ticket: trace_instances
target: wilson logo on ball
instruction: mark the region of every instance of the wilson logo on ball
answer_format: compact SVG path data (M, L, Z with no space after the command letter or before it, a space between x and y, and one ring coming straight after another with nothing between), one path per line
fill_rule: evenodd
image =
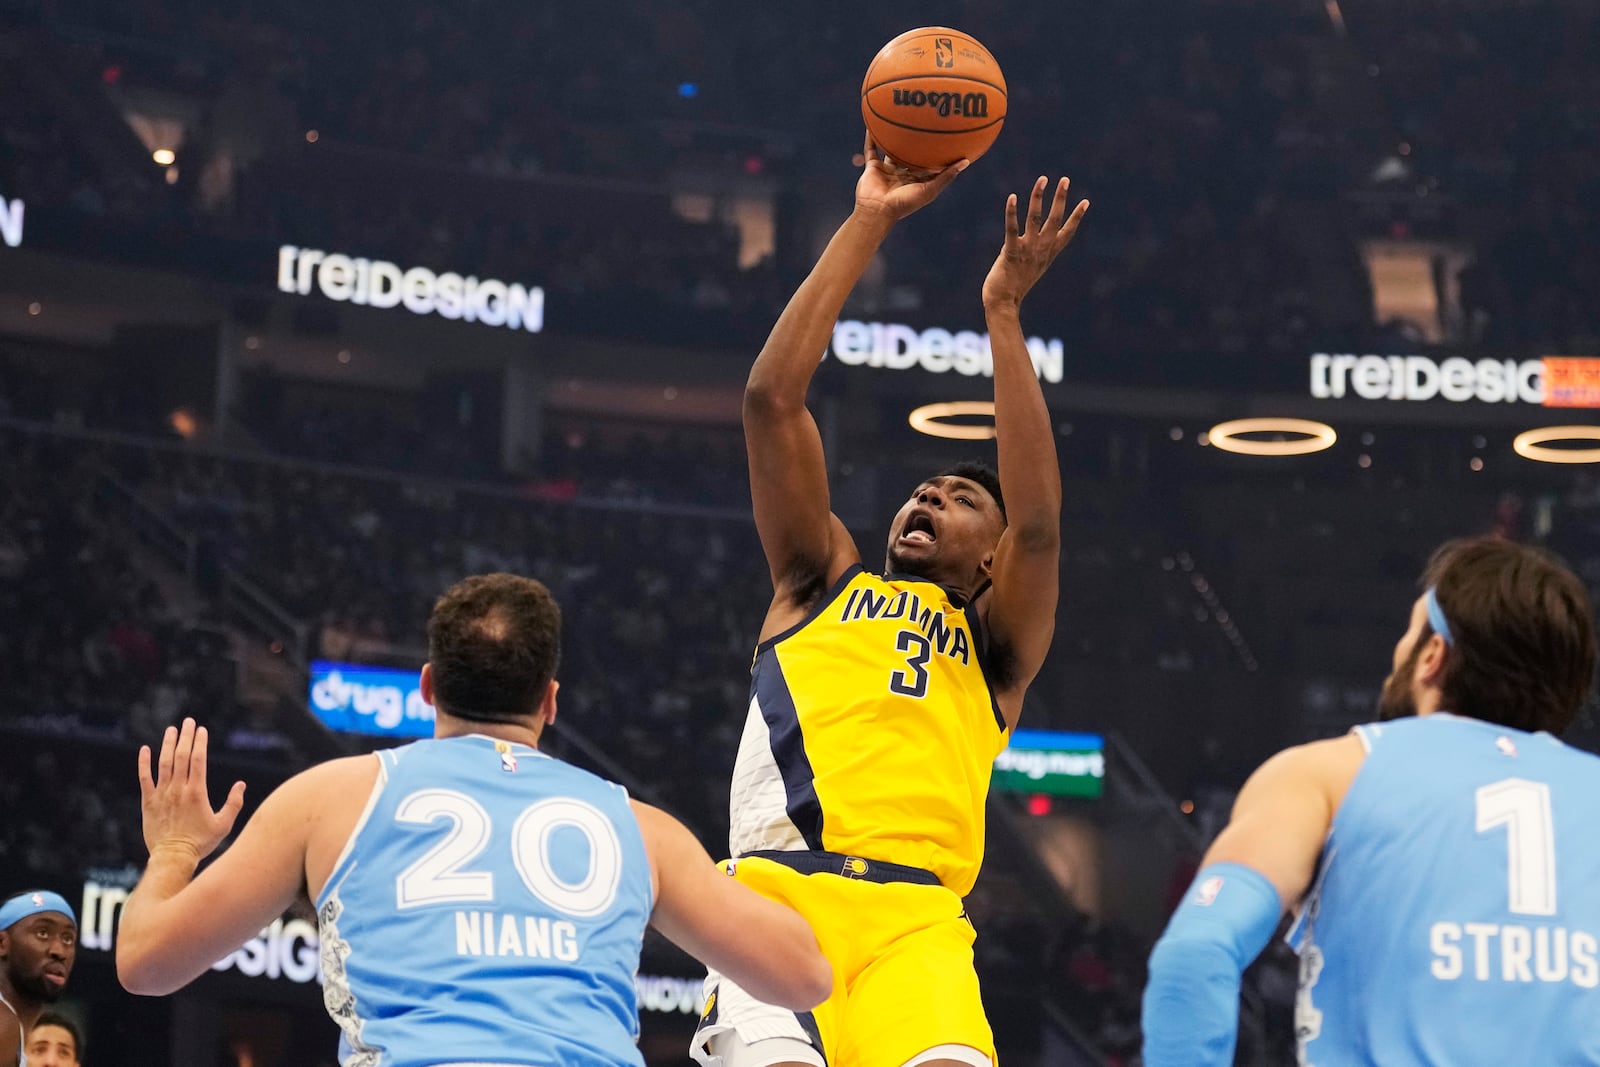
M940 92L927 92L920 90L905 90L895 89L891 100L894 106L933 109L942 117L953 115L977 118L987 118L989 113L988 94L979 92L964 93Z

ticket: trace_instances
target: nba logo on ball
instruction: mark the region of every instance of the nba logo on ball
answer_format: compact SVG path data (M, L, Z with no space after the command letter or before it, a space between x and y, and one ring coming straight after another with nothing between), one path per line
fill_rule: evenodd
M1204 907L1209 907L1215 902L1225 881L1221 876L1214 876L1209 878L1198 887L1195 898L1195 904Z
M862 85L861 111L874 144L897 162L916 169L938 171L961 159L977 160L994 142L1007 114L1007 84L992 54L971 36L943 27L923 27L900 35L884 46L870 64Z

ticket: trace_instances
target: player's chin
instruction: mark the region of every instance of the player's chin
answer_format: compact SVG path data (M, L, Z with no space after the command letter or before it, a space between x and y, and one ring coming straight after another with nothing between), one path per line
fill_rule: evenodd
M921 577L927 577L935 570L937 557L931 543L913 542L899 542L890 548L888 558L891 571ZM902 544L910 547L904 550Z

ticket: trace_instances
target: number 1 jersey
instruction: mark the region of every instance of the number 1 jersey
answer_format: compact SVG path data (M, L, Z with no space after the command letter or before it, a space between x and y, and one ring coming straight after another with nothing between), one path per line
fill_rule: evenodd
M1006 731L986 674L987 647L976 612L935 583L896 574L880 578L857 565L846 572L800 624L760 645L754 661L750 707L732 779L729 844L734 857L761 850L828 851L930 870L958 896L970 892L983 859L984 810L994 759L1006 745Z
M639 1067L635 981L644 930L653 907L650 863L624 789L524 746L476 735L423 741L377 753L381 771L367 808L317 901L325 1001L343 1033L340 1050L343 1067L404 1067L568 1064L574 1067Z
M1600 760L1542 733L1534 734L1441 713L1355 728L1369 753L1334 819L1317 876L1290 937L1301 956L1300 996L1295 1015L1302 1063L1319 1067L1499 1064L1600 1065L1600 829Z

